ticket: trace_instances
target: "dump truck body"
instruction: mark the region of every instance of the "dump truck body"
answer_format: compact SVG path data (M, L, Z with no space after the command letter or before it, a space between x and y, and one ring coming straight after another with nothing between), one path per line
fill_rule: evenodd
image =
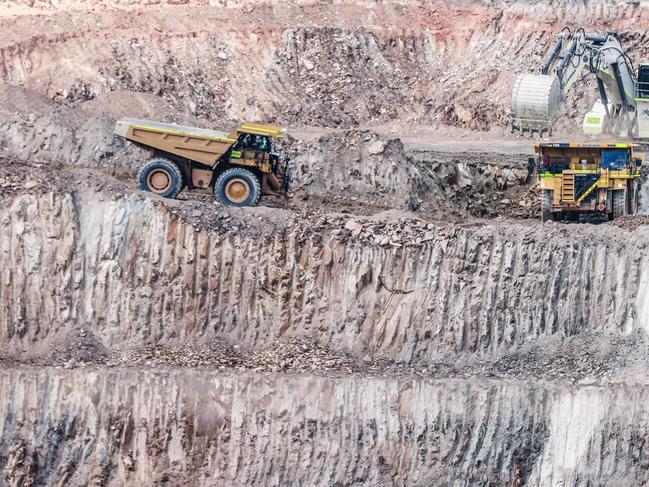
M222 173L230 169L239 168L235 172L246 179L251 175L257 179L262 194L275 194L286 193L288 182L288 161L280 159L278 155L272 152L272 139L280 139L284 137L284 129L270 125L247 123L230 132L224 132L152 121L128 118L117 122L114 133L154 152L154 161L165 160L177 166L182 175L183 180L182 187L193 188L203 188L214 187L215 194L224 189L214 186ZM174 178L174 169L158 163L158 177L143 176L139 178L140 187L167 196L176 196L168 189ZM234 201L223 201L228 204L238 204ZM247 188L254 192L254 188ZM251 180L253 187L255 182Z
M542 218L556 220L577 218L581 214L593 214L612 219L617 217L636 213L638 204L638 182L643 155L636 153L637 145L623 143L587 144L555 143L544 143L535 145L541 194Z
M217 162L237 141L237 133L231 134L222 132L137 119L125 119L117 122L115 129L115 134L146 147L153 148L210 166L214 166Z

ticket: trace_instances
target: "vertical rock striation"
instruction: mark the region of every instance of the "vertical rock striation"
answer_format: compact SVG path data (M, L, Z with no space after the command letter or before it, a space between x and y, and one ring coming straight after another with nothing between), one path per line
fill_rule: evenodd
M158 485L165 482L217 486L242 485L371 485L442 486L509 485L517 476L526 485L583 485L594 481L610 485L641 485L649 481L645 465L649 460L642 440L649 432L644 406L648 400L646 388L558 387L543 383L532 384L502 381L471 382L462 380L428 381L409 378L384 379L353 376L340 378L179 370L144 371L124 370L93 370L61 371L24 369L0 371L0 416L2 427L0 464L8 486L30 481L52 485Z
M264 346L281 336L313 337L327 347L359 354L369 353L397 361L425 361L445 352L491 354L548 335L564 337L595 330L624 335L647 326L647 259L642 228L634 233L611 227L580 227L579 233L560 225L498 225L437 227L426 242L417 245L385 246L325 229L310 233L306 227L277 230L252 227L239 231L201 229L170 211L164 203L137 195L112 196L100 193L70 193L54 191L43 195L21 194L6 202L0 210L0 265L3 282L0 319L0 343L11 351L39 347L73 324L87 324L109 347L127 341L170 343L218 336L248 347ZM254 212L239 216L254 221Z

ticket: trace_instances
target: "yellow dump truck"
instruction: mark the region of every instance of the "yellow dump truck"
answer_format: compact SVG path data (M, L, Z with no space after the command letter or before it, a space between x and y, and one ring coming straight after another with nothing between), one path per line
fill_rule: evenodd
M284 137L284 129L270 125L245 123L232 132L224 132L145 120L127 118L117 122L113 133L152 151L153 157L140 168L137 179L140 189L153 192L168 198L175 198L183 188L212 188L217 199L225 204L235 206L255 206L263 194L285 195L288 188L288 160L273 152L273 142Z
M578 220L580 215L585 214L596 215L611 220L618 217L637 213L638 205L638 180L643 159L643 155L636 152L638 147L634 144L618 143L592 144L565 143L541 143L534 146L537 157L539 180L541 191L542 220Z

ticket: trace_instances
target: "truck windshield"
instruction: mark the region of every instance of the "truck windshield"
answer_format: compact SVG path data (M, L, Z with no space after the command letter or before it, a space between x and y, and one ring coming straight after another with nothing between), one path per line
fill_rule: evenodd
M264 152L269 152L271 149L269 138L265 136L256 135L252 134L246 134L241 137L239 142L236 148L251 149Z
M626 167L628 163L628 154L627 150L611 149L606 149L602 151L602 168L609 169L622 169Z
M261 137L261 136L257 138L257 150L268 152L270 151L270 142L268 137Z

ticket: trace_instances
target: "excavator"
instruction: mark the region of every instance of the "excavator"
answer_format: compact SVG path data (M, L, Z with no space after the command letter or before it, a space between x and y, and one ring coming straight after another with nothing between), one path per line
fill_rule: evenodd
M521 74L516 78L513 88L511 107L511 121L512 131L526 132L552 135L552 127L561 112L566 94L585 73L594 73L599 93L599 99L585 116L583 122L584 134L603 135L628 138L638 141L649 141L649 64L640 64L637 70L623 48L618 33L586 33L582 28L572 32L565 27L558 37L541 70L541 74Z
M513 88L511 110L511 131L517 131L552 135L552 127L561 112L566 94L585 73L594 74L600 97L583 119L584 134L629 139L633 142L649 142L649 64L642 64L635 70L616 33L587 33L581 28L573 33L566 27L559 35L539 74L521 74L516 78ZM638 144L617 141L612 143L538 143L535 148L541 194L541 219L577 221L583 216L613 219L637 213L640 171L645 155L638 152Z

